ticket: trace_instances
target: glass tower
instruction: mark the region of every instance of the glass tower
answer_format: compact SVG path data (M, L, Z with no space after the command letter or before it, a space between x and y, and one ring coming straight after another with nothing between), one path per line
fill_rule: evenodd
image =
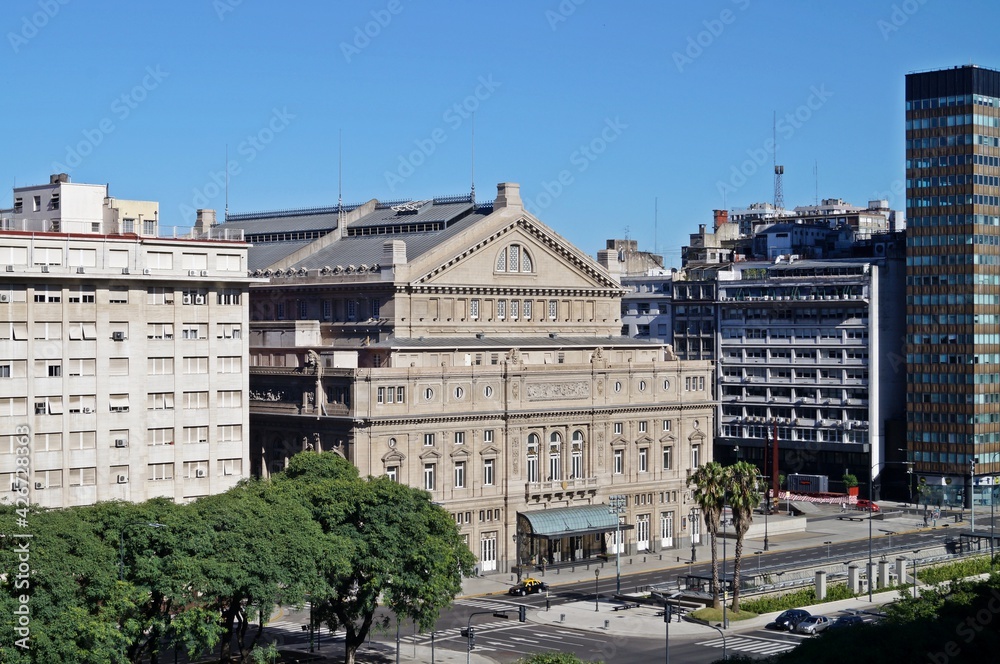
M907 433L909 450L927 502L945 505L970 504L973 460L977 477L1000 472L1000 275L1000 72L970 65L906 75L905 95L907 243L907 284L906 317L907 339Z

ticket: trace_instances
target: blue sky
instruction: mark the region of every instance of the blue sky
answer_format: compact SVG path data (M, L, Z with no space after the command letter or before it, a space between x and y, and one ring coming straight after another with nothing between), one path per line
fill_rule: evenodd
M65 169L76 182L110 183L112 196L161 201L161 225L190 225L195 207L225 208L226 145L229 151L229 210L235 212L336 204L338 192L338 135L342 134L345 203L461 194L469 191L474 109L476 198L493 199L498 181L518 181L529 210L592 256L611 238L629 237L678 266L679 248L700 223L711 224L712 209L772 200L772 118L777 114L778 162L785 166L785 205L811 204L817 195L863 204L872 197L888 197L893 208L904 208L903 87L906 72L972 63L1000 69L1000 4L984 1L909 0L644 2L583 0L511 0L502 3L389 0L347 2L236 0L179 0L161 3L108 0L7 0L3 17L0 68L7 93L0 114L7 129L0 138L0 205L9 206L11 187L46 182L50 173Z

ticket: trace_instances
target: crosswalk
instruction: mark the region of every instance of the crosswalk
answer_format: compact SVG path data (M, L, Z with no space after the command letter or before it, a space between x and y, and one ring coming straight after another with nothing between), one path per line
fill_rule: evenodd
M463 598L454 600L454 604L464 606L482 609L498 611L516 609L524 604L522 603L511 601L495 599L485 599Z
M761 655L771 655L786 652L795 648L798 644L794 642L754 637L730 637L724 640L719 638L697 643L697 645L722 649L724 642L727 649Z

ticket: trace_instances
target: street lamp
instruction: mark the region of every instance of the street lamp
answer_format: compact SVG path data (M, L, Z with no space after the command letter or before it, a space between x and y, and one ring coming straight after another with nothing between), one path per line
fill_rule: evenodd
M868 565L866 573L868 577L868 600L872 603L872 589L873 581L872 577L873 561L872 548L873 540L872 523L874 499L873 486L873 475L876 467L882 466L894 463L908 463L903 461L882 461L870 465L868 492L869 496L868 519L869 528L868 541ZM874 450L866 443L867 451L873 454ZM890 540L890 549L891 547L891 538Z
M693 507L691 509L691 513L688 517L688 519L691 523L691 562L693 563L698 562L698 554L695 552L694 547L695 519L695 511Z
M621 574L621 556L623 545L621 537L621 514L625 513L627 497L621 494L609 496L609 512L615 515L616 519L616 593L621 594L620 578Z
M768 515L770 511L771 505L770 489L765 482L764 487L765 496L764 507L765 535L763 545L763 551L769 551L768 524ZM758 475L757 480L767 480L768 476Z
M754 552L754 554L757 558L758 562L758 574L760 573L761 569L761 558L763 551L758 551Z
M599 612L599 582L600 568L595 569L595 612Z
M165 524L154 522L148 522L137 521L124 524L121 528L119 532L120 545L119 550L119 580L124 582L124 542L126 529L133 526L144 526L154 528L165 528Z
M970 529L973 534L975 533L975 475L976 465L978 457L973 456L970 462L970 500L971 512L970 516L971 524Z
M522 572L521 568L520 545L520 538L521 536L519 532L517 532L512 536L515 546L515 566L517 581L520 584Z
M917 571L918 563L918 559L916 555L919 553L920 549L915 549L917 550L913 550L914 557L913 558L913 564L914 568L913 573L913 598L917 600L917 596L918 590L917 591L918 580Z
M719 632L722 638L723 644L723 659L724 661L728 660L727 654L726 639L725 634L722 630L720 626L709 623L707 626Z

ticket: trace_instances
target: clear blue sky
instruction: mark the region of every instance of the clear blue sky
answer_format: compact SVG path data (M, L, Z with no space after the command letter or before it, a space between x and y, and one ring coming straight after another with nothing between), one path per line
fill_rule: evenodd
M906 72L970 63L1000 69L1000 4L991 1L915 0L637 2L588 0L481 2L388 1L347 2L236 0L179 0L157 3L110 0L9 0L4 5L0 69L6 90L0 146L0 203L9 207L11 186L47 182L50 173L65 169L76 182L110 183L112 196L160 200L162 225L190 225L195 207L225 208L220 186L229 144L231 212L336 204L338 189L338 133L342 131L344 199L346 203L460 194L470 190L471 109L475 108L475 178L479 200L493 199L498 181L518 181L529 206L544 222L592 256L611 238L630 237L678 265L680 244L718 209L772 199L772 112L778 116L778 163L785 165L785 205L811 204L816 196L814 164L818 164L818 195L862 204L879 194L903 209L903 85Z

